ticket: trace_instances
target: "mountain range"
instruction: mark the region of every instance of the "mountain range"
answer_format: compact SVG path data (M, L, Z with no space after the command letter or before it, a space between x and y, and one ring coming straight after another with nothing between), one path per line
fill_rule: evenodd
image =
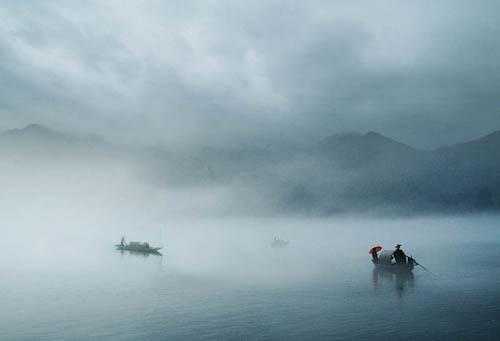
M281 149L249 147L202 148L188 152L181 152L165 147L142 147L120 146L108 143L98 136L76 136L59 132L41 125L33 124L21 129L12 129L0 134L0 151L21 154L35 150L37 158L52 158L56 149L58 156L65 155L69 158L102 156L127 162L137 168L144 180L159 186L200 186L223 185L248 193L248 189L269 202L269 206L278 211L314 214L323 214L380 209L406 213L447 212L467 212L496 210L500 208L500 130L474 140L430 150L417 149L375 132L362 133L337 134L299 148Z

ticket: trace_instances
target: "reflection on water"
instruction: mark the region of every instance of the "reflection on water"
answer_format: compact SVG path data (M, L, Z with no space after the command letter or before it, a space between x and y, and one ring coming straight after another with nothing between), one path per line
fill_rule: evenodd
M388 286L392 287L400 298L409 290L413 289L415 285L415 277L413 272L394 272L382 269L374 268L372 272L372 281L374 289L377 290L382 286Z
M127 254L147 258L150 256L156 257L155 256L163 257L163 255L162 253L158 251L154 252L144 252L129 250L117 250L122 256L125 254Z

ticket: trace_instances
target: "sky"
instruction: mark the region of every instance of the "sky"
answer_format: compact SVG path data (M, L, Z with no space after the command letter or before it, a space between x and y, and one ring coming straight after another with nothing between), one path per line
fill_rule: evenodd
M355 131L376 131L416 147L430 148L472 139L500 129L500 2L496 1L276 1L112 1L6 1L0 3L0 128L5 129L38 123L60 130L99 134L115 140L176 146L297 144L319 140L331 134Z

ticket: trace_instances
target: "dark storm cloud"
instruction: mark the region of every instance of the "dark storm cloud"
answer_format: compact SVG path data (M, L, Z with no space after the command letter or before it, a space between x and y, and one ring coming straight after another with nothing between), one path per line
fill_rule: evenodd
M255 3L227 1L180 2L111 2L89 1L78 3L58 2L12 2L1 4L0 53L2 60L0 67L0 112L3 126L16 126L35 121L60 128L97 132L117 138L191 145L196 144L294 142L320 138L331 133L349 130L377 130L414 145L428 147L472 138L500 127L499 19L500 5L493 1L470 2L460 1L381 2L321 1L306 2L268 1Z

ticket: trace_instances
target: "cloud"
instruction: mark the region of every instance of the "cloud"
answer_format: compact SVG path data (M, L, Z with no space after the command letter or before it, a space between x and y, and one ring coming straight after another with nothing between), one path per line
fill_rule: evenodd
M0 114L6 126L38 122L65 129L97 132L114 138L179 145L262 143L291 143L320 138L331 133L348 130L377 130L417 146L429 147L473 137L500 127L498 90L500 86L497 58L500 54L498 4L490 0L476 4L463 1L422 2L414 3L387 1L375 4L371 2L325 1L299 2L271 1L261 2L209 1L204 2L172 1L123 2L119 1L51 2L13 2L3 2L0 13L3 24L0 30L0 82L3 90L0 96Z

